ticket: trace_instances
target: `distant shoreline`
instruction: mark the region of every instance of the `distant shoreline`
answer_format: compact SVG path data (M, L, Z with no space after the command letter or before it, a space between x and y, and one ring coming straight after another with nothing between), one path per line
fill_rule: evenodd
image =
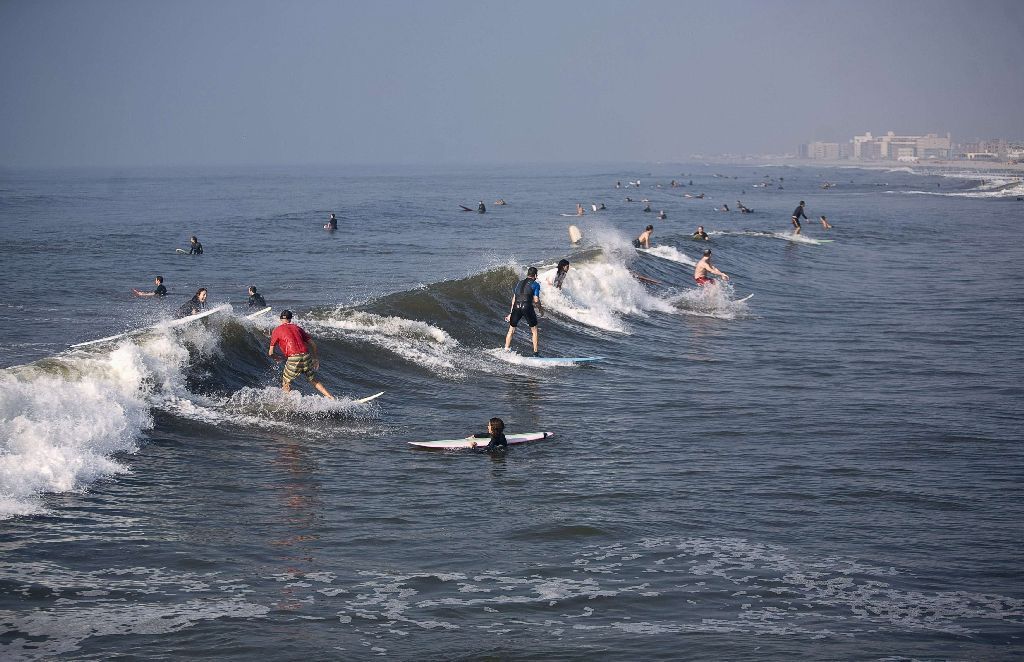
M980 174L999 172L1016 173L1024 175L1024 164L1014 164L997 162L977 161L928 160L916 163L875 161L827 160L815 159L811 160L799 159L793 159L781 164L776 162L770 165L790 165L804 167L819 166L833 168L859 168L869 170L891 170L899 168L909 168L925 170L946 171L976 171Z

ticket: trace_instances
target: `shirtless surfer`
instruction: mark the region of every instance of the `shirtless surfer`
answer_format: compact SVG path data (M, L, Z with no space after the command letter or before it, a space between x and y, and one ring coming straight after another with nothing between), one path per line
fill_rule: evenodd
M650 249L650 237L654 229L653 225L647 225L644 231L633 242L633 246L636 248Z
M712 251L709 249L704 251L703 256L696 266L694 273L694 279L698 286L702 287L711 284L715 284L714 280L707 275L710 273L720 276L723 280L728 281L729 276L712 265L710 261Z

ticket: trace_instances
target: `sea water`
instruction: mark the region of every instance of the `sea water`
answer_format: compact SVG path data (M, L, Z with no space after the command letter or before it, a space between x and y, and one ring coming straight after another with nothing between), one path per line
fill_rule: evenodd
M97 171L3 171L0 177L0 527L0 657L19 659L197 658L250 659L470 658L535 659L1009 659L1024 655L1022 404L1022 186L1020 177L956 171L687 165L445 168L384 167ZM530 265L539 266L545 314L539 326L542 356L605 356L593 365L539 366L498 358L513 287ZM319 345L322 380L340 399L324 401L302 380L287 395L278 388L279 367L267 358L268 337L282 308L290 308ZM406 443L481 433L492 415L504 418L507 432L553 431L556 437L495 456L415 450ZM236 312L75 351L69 345L158 323L201 287ZM693 267L706 247L730 280L716 288L694 288ZM244 318L247 286L256 285L275 311L254 321ZM170 293L165 300L133 298L131 288L149 290L161 274ZM573 263L560 292L546 282L563 256ZM635 251L630 243L649 222L655 226L652 251ZM789 214L802 198L810 218L793 238ZM204 256L178 255L193 234L205 245ZM569 219L577 205L606 204L607 210ZM514 337L514 352L530 354L526 329ZM698 224L709 230L709 243L689 239ZM583 242L569 245L568 224L582 229ZM382 389L386 395L366 405L352 401ZM331 211L340 219L336 233L322 229ZM461 212L483 199L487 214Z

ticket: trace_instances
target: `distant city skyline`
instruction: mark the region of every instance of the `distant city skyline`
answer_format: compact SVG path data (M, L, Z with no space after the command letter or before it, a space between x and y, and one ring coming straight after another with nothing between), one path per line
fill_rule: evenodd
M787 153L803 142L843 140L868 130L917 131L980 137L1024 138L1024 86L1018 68L1024 57L1024 3L1008 0L879 2L725 0L721 3L615 0L501 3L494 0L346 2L243 0L36 2L0 1L0 166L382 163L534 163L680 160L697 153Z

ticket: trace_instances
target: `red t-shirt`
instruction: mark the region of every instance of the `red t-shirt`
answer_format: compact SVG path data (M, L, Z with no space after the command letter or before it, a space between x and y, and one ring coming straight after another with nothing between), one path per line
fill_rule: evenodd
M287 357L308 352L306 342L310 341L310 337L302 328L295 324L291 323L286 323L278 326L273 332L271 338L271 348L279 344L284 355Z

